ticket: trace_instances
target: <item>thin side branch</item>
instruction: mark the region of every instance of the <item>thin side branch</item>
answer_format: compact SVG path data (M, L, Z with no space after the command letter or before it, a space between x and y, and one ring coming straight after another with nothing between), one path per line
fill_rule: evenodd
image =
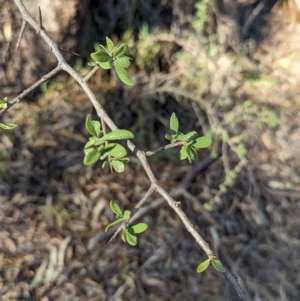
M176 143L171 143L167 145L160 147L151 151L149 151L145 152L146 156L151 156L162 151L173 148L175 147L184 145L187 142L174 142Z
M1 110L0 112L0 116L2 115L15 104L20 102L20 100L27 96L27 95L43 83L51 78L60 71L61 71L61 69L60 65L58 65L51 71L47 74L43 76L40 80L36 82L31 86L25 90L15 98L12 100L8 102L8 104L7 108Z
M84 76L84 81L88 82L87 81L101 68L99 66L95 66L89 73L88 71L88 74Z
M40 5L39 7L39 16L40 28L42 29L43 28L42 19L42 15Z
M63 52L71 54L76 56L81 57L81 55L77 53L67 50L60 48L58 49L62 52Z
M152 184L147 192L143 197L138 203L135 207L132 213L131 219L134 215L135 215L138 210L142 207L147 200L153 193L155 190L155 186Z
M26 25L26 21L23 20L22 23L20 31L17 42L16 47L16 52L17 54L20 46L21 40L25 31Z
M266 1L264 0L262 1L260 1L256 7L253 10L247 19L243 27L242 32L243 38L245 38L248 31L250 27L255 19L259 14L261 11L266 5Z
M118 229L117 229L113 235L109 240L107 243L108 244L112 242L118 235L121 231L126 229L126 225L128 224L128 220L123 220L120 225Z

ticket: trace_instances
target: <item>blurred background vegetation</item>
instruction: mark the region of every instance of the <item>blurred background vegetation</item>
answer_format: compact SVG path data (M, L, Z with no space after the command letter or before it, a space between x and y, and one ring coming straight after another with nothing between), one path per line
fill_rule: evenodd
M96 42L103 44L107 35L116 43L126 42L129 46L129 54L133 59L129 72L135 83L134 87L124 87L113 71L101 70L90 80L90 86L118 127L128 129L135 134L135 142L142 150L150 150L167 143L164 137L172 111L178 116L182 132L193 130L211 137L214 141L211 149L199 152L199 163L180 162L177 150L170 150L149 158L158 180L171 193L189 176L186 191L177 197L187 215L221 260L237 277L249 300L300 300L300 281L298 275L300 227L299 222L300 206L299 173L300 121L299 74L300 68L298 11L294 1L163 0L73 1L53 0L52 4L23 1L37 18L37 5L41 5L44 26L62 48L79 53L81 57L65 54L71 65L84 76L91 69L87 65ZM90 167L83 166L83 147L88 136L84 127L85 115L95 113L86 96L72 79L61 73L43 85L1 117L3 121L15 122L19 127L11 132L0 131L0 275L2 279L0 297L6 300L237 300L222 274L210 269L199 275L195 267L206 258L171 209L155 195L149 200L144 220L150 228L142 235L136 248L124 245L119 238L109 245L103 229L114 219L108 205L111 198L126 209L132 209L147 190L149 184L139 163L134 158L121 175L102 170L100 164ZM0 88L0 97L7 96L11 99L56 65L50 51L28 26L17 57L14 48L21 19L12 1L0 0Z

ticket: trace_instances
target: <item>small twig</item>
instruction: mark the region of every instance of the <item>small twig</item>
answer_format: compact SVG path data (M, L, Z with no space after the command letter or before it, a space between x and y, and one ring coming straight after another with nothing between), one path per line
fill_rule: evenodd
M77 53L67 50L65 50L59 47L59 50L62 52L68 53L76 56L81 57L81 55Z
M61 71L61 68L59 64L57 67L56 67L51 71L47 74L43 76L40 80L36 82L31 86L25 90L15 98L12 100L8 102L8 104L7 108L1 110L0 112L0 116L2 115L15 104L20 102L20 100L27 96L27 95L43 83L51 78L60 71Z
M40 29L44 28L43 27L42 20L42 15L40 5L39 7L39 15Z
M117 236L121 231L126 229L128 222L128 220L124 220L120 225L118 229L117 229L113 235L109 240L107 243L108 244L116 238Z
M109 298L108 301L112 301L119 300L123 293L129 288L130 288L130 281L132 284L133 280L127 276L128 277L126 281L119 287L112 297Z
M260 1L258 4L253 10L247 19L242 29L242 34L244 39L245 38L248 31L250 27L255 19L259 14L263 8L264 8L266 4L266 0L262 0L264 1Z
M154 184L153 186L152 184L146 193L143 197L134 208L134 210L133 210L131 218L133 218L133 217L137 212L143 205L147 200L153 193L155 190Z
M162 151L173 148L175 147L184 145L187 142L181 141L183 142L179 142L171 143L169 144L158 148L151 151L149 151L145 152L146 156L151 156Z
M227 144L224 138L222 140L222 156L223 164L226 176L228 173L229 170L230 172L230 165L228 157L228 153Z
M16 47L16 53L17 55L20 46L21 40L25 31L26 26L27 22L24 20L23 19L20 31L17 42Z
M84 81L85 81L87 82L100 68L98 65L96 66L89 72L88 73L88 74L84 76Z

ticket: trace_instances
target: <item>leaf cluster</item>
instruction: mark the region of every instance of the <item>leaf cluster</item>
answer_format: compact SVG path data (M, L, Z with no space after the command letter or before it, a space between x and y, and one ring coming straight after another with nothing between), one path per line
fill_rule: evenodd
M170 120L170 134L166 133L165 138L169 140L173 143L178 142L185 142L185 144L181 147L180 152L180 160L188 159L190 164L193 161L198 160L198 156L197 149L202 148L206 148L210 146L212 142L211 139L205 136L199 137L196 131L192 131L185 134L179 132L179 122L177 117L175 113L172 113Z
M113 42L106 36L106 49L103 45L99 44L100 50L95 52L91 53L91 58L96 62L90 62L89 65L92 66L99 65L103 69L110 69L114 67L119 78L124 84L132 86L134 83L132 79L129 76L125 69L129 67L131 58L125 55L128 49L127 43L122 43L119 47L119 45L115 46Z
M125 147L118 143L112 142L110 141L128 139L134 138L134 135L130 131L123 129L118 129L108 133L104 135L101 129L101 123L97 120L92 120L91 115L87 115L85 123L86 128L88 132L91 136L88 141L85 145L84 150L85 156L83 161L85 165L90 165L95 163L99 160L104 160L101 168L105 168L111 164L111 165L116 172L124 172L125 166L129 161Z
M112 227L122 222L125 222L125 226L122 232L122 238L123 242L127 243L132 246L135 246L137 243L137 236L135 235L142 233L147 230L148 226L146 223L141 223L128 227L128 224L131 216L131 212L128 210L122 211L118 204L113 201L110 201L110 207L112 211L116 214L116 220L110 224L106 227L105 232L106 232Z

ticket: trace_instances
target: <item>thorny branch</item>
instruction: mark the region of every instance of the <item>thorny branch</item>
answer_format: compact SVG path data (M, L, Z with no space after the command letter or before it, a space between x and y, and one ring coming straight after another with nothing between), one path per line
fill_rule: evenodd
M21 0L13 0L21 13L23 21L32 26L48 45L58 61L58 66L51 72L62 70L66 71L71 76L75 79L82 88L91 102L95 109L99 118L104 121L111 130L116 130L117 128L113 121L107 114L100 103L97 99L87 83L87 78L89 77L84 78L77 73L66 61L62 55L58 46L51 38L41 24L34 20L24 6ZM138 157L151 183L151 189L148 191L157 191L168 203L180 218L187 230L194 238L197 243L204 251L209 258L215 258L214 253L210 247L199 234L193 225L180 207L180 203L175 201L168 192L165 191L158 183L146 158L146 153L140 150L131 142L127 141L128 148ZM224 274L227 280L235 290L240 300L247 301L247 299L244 293L238 283L236 277L231 274L227 269ZM27 89L16 98L18 103L20 99L25 97L32 89Z

